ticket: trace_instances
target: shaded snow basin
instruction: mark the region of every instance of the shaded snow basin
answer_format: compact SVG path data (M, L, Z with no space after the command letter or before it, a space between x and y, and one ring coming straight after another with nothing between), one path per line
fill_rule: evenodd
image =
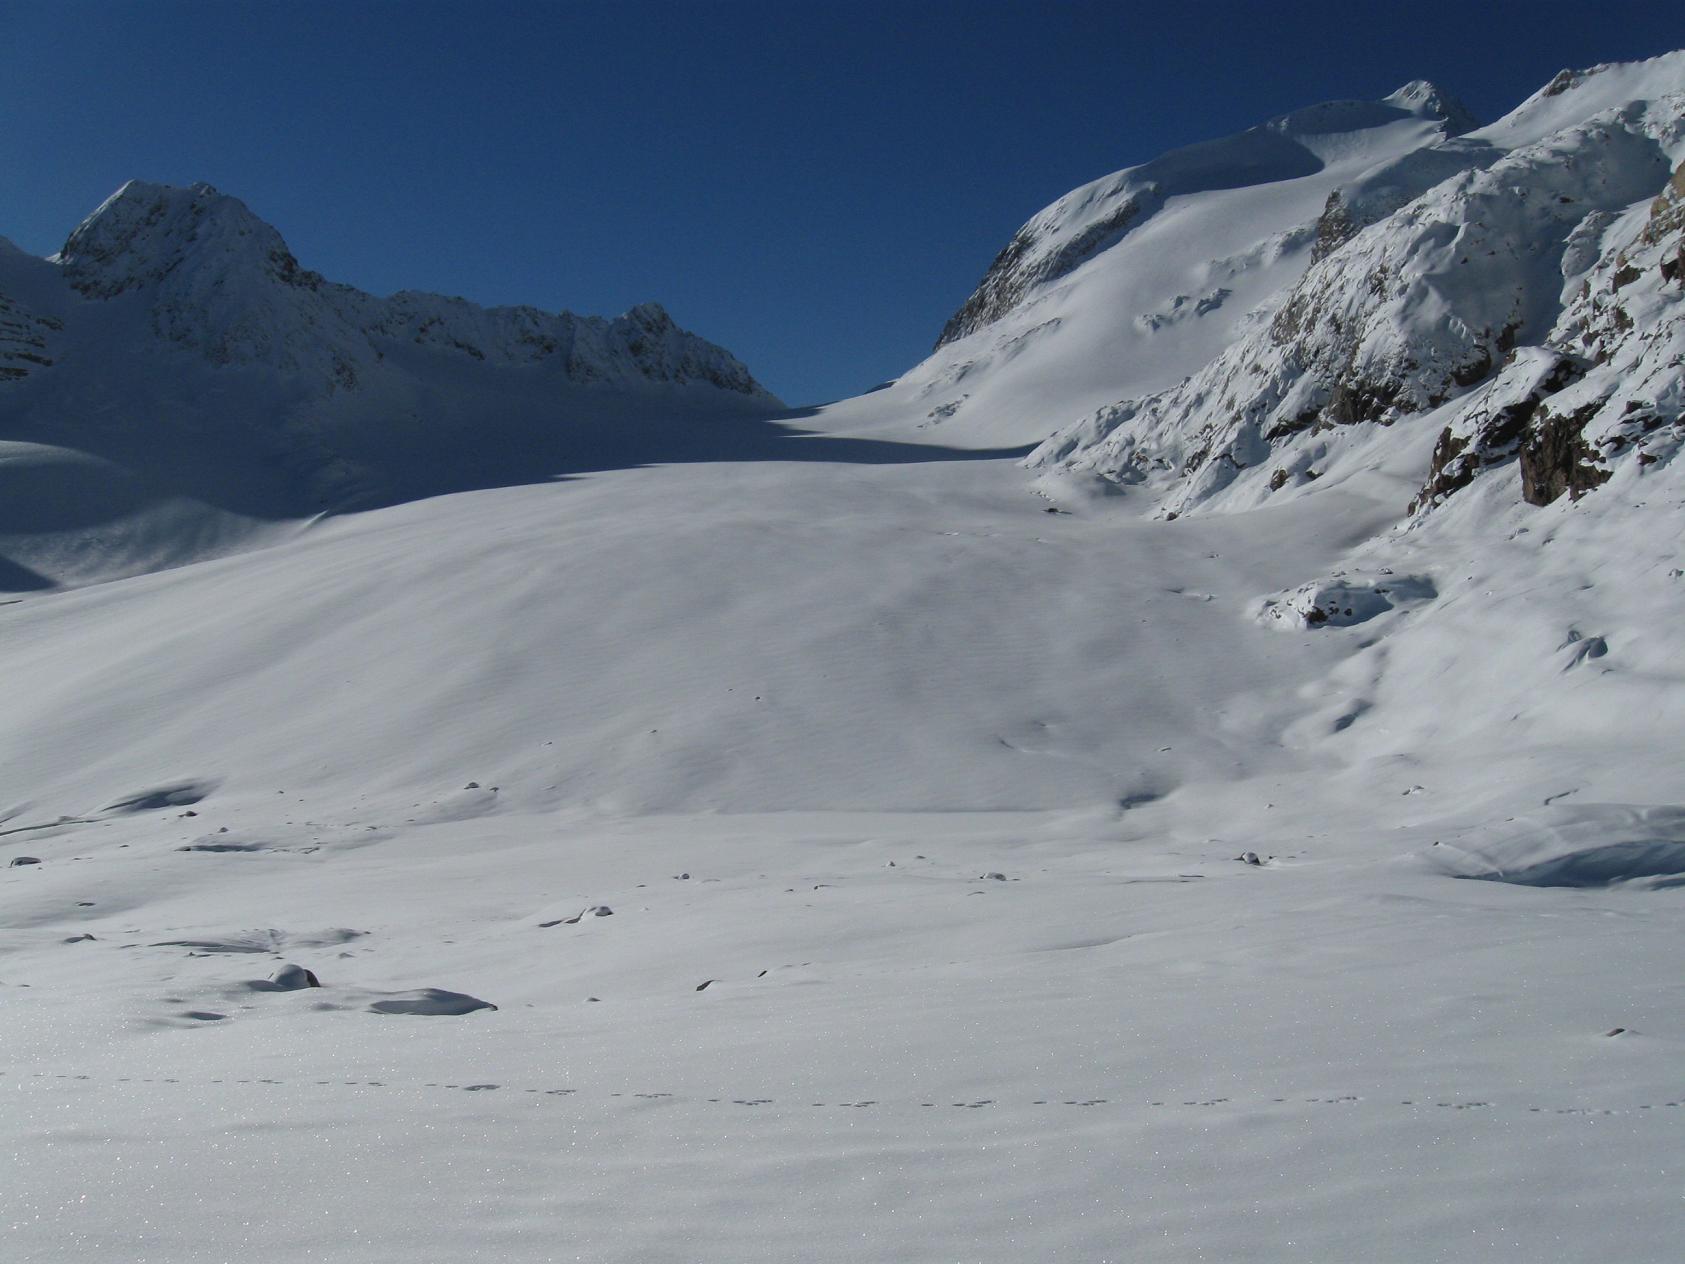
M1454 877L1536 887L1657 890L1685 886L1685 808L1587 805L1506 823L1505 835L1473 845L1444 844L1431 849L1430 864Z
M1651 889L1685 886L1685 841L1632 841L1612 843L1544 860L1520 868L1456 875L1461 877L1541 887L1605 888L1628 885Z

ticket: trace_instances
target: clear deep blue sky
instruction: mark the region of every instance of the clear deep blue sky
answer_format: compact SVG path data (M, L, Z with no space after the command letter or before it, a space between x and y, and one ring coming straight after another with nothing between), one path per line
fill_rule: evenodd
M653 297L686 326L728 347L792 404L855 393L916 363L1018 224L1069 188L1178 145L1228 133L1318 99L1379 96L1417 76L1437 81L1486 119L1508 110L1562 67L1654 55L1685 43L1685 18L1668 2L1315 4L1311 3L779 3L664 0L660 3L199 2L0 4L0 232L34 253L52 253L72 226L129 176L180 184L203 179L240 198L280 230L305 265L368 290L427 289L479 300L611 314Z

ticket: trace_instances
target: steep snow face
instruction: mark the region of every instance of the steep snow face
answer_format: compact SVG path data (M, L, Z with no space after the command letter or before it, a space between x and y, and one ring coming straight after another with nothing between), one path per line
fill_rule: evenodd
M1523 452L1528 498L1540 501L1602 481L1587 463L1635 447L1637 434L1678 426L1678 320L1676 191L1656 198L1685 152L1685 54L1633 67L1607 67L1565 80L1493 127L1376 168L1331 197L1318 224L1319 257L1278 306L1207 366L1168 391L1110 404L1044 443L1029 459L1032 467L1098 475L1117 486L1150 482L1163 488L1162 514L1255 505L1287 486L1303 488L1369 441L1368 428L1409 422L1391 448L1418 449L1417 420L1432 415L1445 433L1417 507L1465 485L1476 469ZM1390 209L1424 179L1458 163L1467 167ZM1672 450L1658 438L1646 449L1647 464L1666 459ZM1609 409L1626 419L1615 436ZM1511 150L1504 143L1545 133Z
M1330 194L1378 169L1415 194L1468 160L1431 160L1420 169L1398 167L1408 156L1440 145L1473 148L1454 138L1471 120L1438 90L1418 82L1378 102L1334 102L1308 107L1235 136L1182 149L1076 189L1032 218L1015 236L944 331L934 354L868 403L844 402L825 410L823 425L835 430L907 430L949 443L980 446L1030 443L1120 397L1161 391L1206 364L1247 329L1250 313L1292 284L1309 264Z
M192 258L200 269L220 281L266 279L318 289L322 278L302 271L277 232L252 214L242 203L201 182L183 190L134 180L121 187L74 230L56 258L73 286L87 297L107 298L166 279Z
M1330 102L1297 111L1232 137L1191 146L1083 186L1039 213L1023 226L995 260L975 292L947 324L938 340L937 349L995 322L1019 304L1035 288L1061 278L1109 247L1175 197L1303 178L1319 173L1328 163L1372 151L1386 142L1376 133L1428 119L1455 133L1472 125L1465 111L1425 81L1416 81L1379 102Z

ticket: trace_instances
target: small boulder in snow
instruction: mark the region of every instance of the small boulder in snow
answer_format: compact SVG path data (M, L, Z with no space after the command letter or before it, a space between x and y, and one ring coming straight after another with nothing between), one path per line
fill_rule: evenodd
M269 978L268 982L272 984L275 990L299 990L322 987L321 983L313 971L292 963L286 963L277 969Z
M1381 576L1372 581L1338 577L1304 585L1288 593L1265 599L1255 608L1259 622L1301 630L1326 626L1341 627L1363 623L1402 605L1424 602L1438 596L1433 581L1421 576L1401 577Z

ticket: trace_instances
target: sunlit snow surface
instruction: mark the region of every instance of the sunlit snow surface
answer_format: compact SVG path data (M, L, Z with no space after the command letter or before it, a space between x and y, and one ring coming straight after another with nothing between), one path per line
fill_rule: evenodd
M1675 1257L1685 1125L1677 889L1460 881L1606 843L1685 840L1680 816L1615 806L1680 801L1680 681L1648 665L1662 610L1678 616L1677 529L1593 575L1563 569L1589 516L1527 510L1537 529L1476 562L1446 558L1436 600L1353 625L1294 631L1255 617L1257 596L1327 570L1398 501L1395 493L1177 523L1044 511L1009 460L874 465L816 459L626 470L567 484L471 493L350 518L259 553L3 606L6 803L4 886L0 1079L11 1172L0 1195L13 1260L1561 1259ZM431 987L498 1006L459 1015L375 1013L378 998ZM253 990L285 961L316 972L321 989ZM1570 625L1606 637L1601 658L1557 646Z

